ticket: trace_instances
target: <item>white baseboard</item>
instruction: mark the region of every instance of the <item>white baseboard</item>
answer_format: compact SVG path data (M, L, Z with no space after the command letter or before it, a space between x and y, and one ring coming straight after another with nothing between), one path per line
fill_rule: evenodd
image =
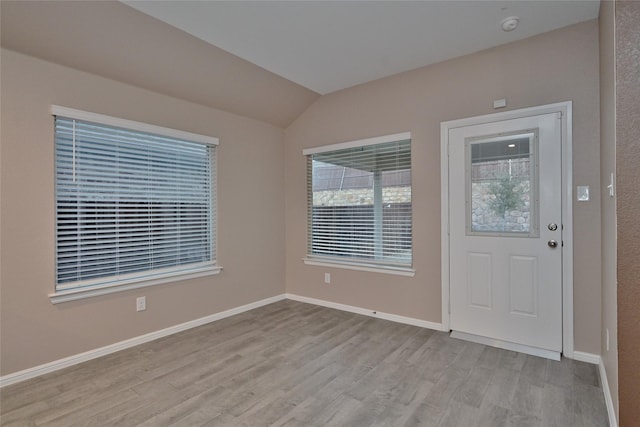
M74 365L154 340L189 329L204 325L208 323L238 314L276 302L286 299L286 295L282 294L224 311L163 329L109 345L61 359L10 374L0 377L0 388Z
M595 354L578 351L574 351L572 359L579 361L588 363L598 365L601 363L601 358L599 355Z
M618 427L616 412L611 393L611 390L609 386L606 370L601 356L594 354L576 351L574 353L574 359L580 361L598 365L600 378L605 400L609 421L609 427Z
M312 304L410 325L441 331L443 327L441 323L432 322L333 302L291 294L283 294L268 298L224 311L143 335L85 352L30 368L0 377L0 388L30 379L74 365L87 361L173 334L209 323L254 309L286 299ZM575 359L599 365L602 384L611 427L617 427L616 417L604 366L600 356L579 352L574 352Z
M30 368L0 377L0 388L81 363L122 350L212 322L286 299L294 300L369 316L430 329L442 330L442 324L402 316L375 311L357 307L290 294L279 295L234 308L187 322L109 345Z
M618 427L618 424L616 416L616 411L612 397L611 390L609 386L608 379L605 367L601 357L599 357L599 364L598 362L600 377L605 399L605 403L606 405L609 418L609 427Z
M388 313L338 303L307 297L287 293L285 298L297 301L335 309L382 319L391 321L435 330L442 331L442 324Z

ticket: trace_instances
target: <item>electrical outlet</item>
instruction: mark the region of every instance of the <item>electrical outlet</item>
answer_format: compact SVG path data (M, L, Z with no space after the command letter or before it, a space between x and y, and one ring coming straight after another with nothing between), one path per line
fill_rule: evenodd
M144 296L140 297L139 296L136 300L136 311L142 311L146 310L146 297Z
M327 284L331 283L331 274L329 273L325 273L324 276L324 282Z
M495 109L502 108L506 107L507 103L506 98L504 98L502 99L494 100L493 103L493 108Z

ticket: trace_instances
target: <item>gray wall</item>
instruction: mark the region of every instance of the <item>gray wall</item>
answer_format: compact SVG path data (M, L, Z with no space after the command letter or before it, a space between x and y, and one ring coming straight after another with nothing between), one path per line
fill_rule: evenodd
M3 49L1 60L2 107L1 116L1 247L2 255L1 284L2 288L0 333L2 337L1 356L1 375L7 374L100 347L283 293L284 289L284 218L283 131L275 126L154 93ZM52 306L48 296L54 290L54 167L53 120L49 111L52 104L218 137L218 258L224 269L220 275L162 285ZM141 295L147 296L147 311L135 312L135 298Z
M595 190L600 188L598 30L598 22L593 20L531 38L351 88L321 97L287 129L285 138L286 198L286 292L433 322L441 322L440 224L440 122L491 113L493 99L507 98L508 110L573 100L573 177L575 185L589 185L594 191L590 202L574 203L574 267L575 349L596 354L600 352L601 271L600 266L600 194ZM416 273L414 278L340 269L330 269L305 265L302 261L306 253L306 192L304 148L394 133L412 131L414 258ZM323 283L324 271L332 272L332 284Z

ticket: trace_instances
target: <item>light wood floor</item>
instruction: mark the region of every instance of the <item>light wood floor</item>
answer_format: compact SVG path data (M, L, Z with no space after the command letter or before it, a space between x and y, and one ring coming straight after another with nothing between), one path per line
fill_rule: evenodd
M567 360L556 362L448 338L447 334L292 301L283 301L1 389L1 424L8 426L166 426L465 426L604 426L608 424L603 395L595 365Z

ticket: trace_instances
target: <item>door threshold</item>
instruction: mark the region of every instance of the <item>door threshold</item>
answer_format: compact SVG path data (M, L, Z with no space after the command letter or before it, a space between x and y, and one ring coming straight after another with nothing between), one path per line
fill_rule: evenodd
M557 351L548 350L530 346L486 337L468 333L457 331L451 331L450 334L451 338L463 340L494 347L518 352L557 361L560 361L561 357L561 353Z

